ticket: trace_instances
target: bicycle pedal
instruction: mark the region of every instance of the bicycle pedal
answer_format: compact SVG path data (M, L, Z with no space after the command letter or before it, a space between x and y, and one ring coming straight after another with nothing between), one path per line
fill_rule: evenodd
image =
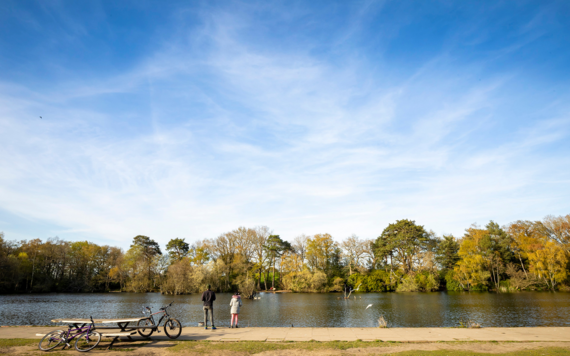
M70 348L71 348L71 345L67 343L66 346Z

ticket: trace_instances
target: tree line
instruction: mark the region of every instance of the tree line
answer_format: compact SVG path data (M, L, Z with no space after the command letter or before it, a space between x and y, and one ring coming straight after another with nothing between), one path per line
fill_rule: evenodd
M171 239L163 248L149 236L137 235L126 252L119 248L86 241L70 242L55 237L46 240L10 241L0 232L0 293L31 292L92 292L115 291L143 292L156 291L167 294L186 294L202 291L208 283L219 292L239 290L249 297L259 290L281 289L297 292L328 292L343 291L348 285L360 292L407 292L447 290L458 291L487 291L504 292L526 290L569 290L570 215L555 217L550 215L540 221L516 221L502 227L492 221L483 227L475 225L469 227L460 239L450 235L439 236L410 220L399 220L387 226L376 239L362 239L354 234L337 243L330 234L300 235L288 242L265 226L251 228L241 227L213 238L190 243L182 238Z

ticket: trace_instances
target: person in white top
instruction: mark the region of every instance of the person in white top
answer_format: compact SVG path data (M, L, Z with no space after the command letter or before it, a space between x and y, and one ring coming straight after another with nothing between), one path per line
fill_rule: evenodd
M242 303L241 297L239 292L236 292L232 297L230 302L231 312L231 328L234 328L234 318L235 320L235 328L239 328L238 323L238 317Z

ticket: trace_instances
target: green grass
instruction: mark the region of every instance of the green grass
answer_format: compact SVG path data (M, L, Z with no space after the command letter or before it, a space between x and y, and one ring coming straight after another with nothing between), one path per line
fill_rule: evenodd
M24 346L34 346L34 350L40 351L36 348L39 342L39 339L26 339L19 338L15 339L0 339L0 348L6 348ZM113 345L112 351L133 351L148 344L150 342L146 342L134 341L136 342L123 343L122 345L118 344ZM73 346L74 342L72 342L72 349L60 350L63 348L63 344L60 345L53 350L49 352L49 356L54 356L63 355L70 350L75 351ZM101 342L101 344L95 349L99 349L108 345L108 342Z
M200 354L209 354L213 351L226 351L227 353L256 354L267 351L291 350L316 351L323 351L327 350L342 351L352 349L360 349L364 355L367 348L382 347L389 348L405 344L398 342L383 342L379 341L365 342L359 341L342 341L320 342L316 341L302 342L275 342L253 341L224 342L202 341L177 341L176 345L168 348L174 355L187 353ZM543 348L532 350L517 351L505 353L479 353L471 351L442 350L432 351L404 351L393 354L399 356L414 356L418 355L435 356L492 356L555 356L570 355L570 343L568 348ZM38 339L0 339L0 348L5 348L21 346L34 346L33 355L42 353L37 348ZM149 342L136 342L113 347L112 351L136 351ZM438 343L452 345L486 343L474 341L462 341L458 342L442 342ZM68 351L53 350L48 356L62 356L69 355ZM98 348L107 346L100 344ZM495 345L495 342L488 342Z
M28 339L17 338L13 339L0 339L0 347L11 347L20 346L33 345L33 344L37 345L39 342L39 340L33 339Z
M343 341L321 342L312 341L308 342L277 342L249 341L227 342L197 341L180 341L174 346L167 349L174 353L179 353L208 354L214 351L225 351L229 353L256 354L268 351L291 350L317 351L332 350L337 350L362 349L363 354L366 354L366 348L377 347L393 347L403 344L398 342L383 342ZM492 356L530 356L547 355L549 356L570 355L570 349L558 348L540 348L542 349L520 351L505 353L493 353ZM479 353L471 351L439 350L437 351L405 351L393 354L400 356L424 355L437 356L442 356L447 355L454 356L489 355L489 353ZM468 342L448 342L449 345L484 343L485 342Z
M174 352L185 352L189 351L197 353L208 353L214 350L238 352L253 354L269 351L296 349L311 351L328 349L341 350L345 350L354 348L377 347L390 347L390 343L374 342L352 341L342 341L320 342L313 341L307 342L275 342L253 341L223 342L199 341L180 341L174 346L168 349Z
M570 350L561 348L539 348L541 349L519 351L504 353L478 353L470 351L441 350L433 351L406 351L393 354L399 356L449 356L490 356L488 355L497 356L538 356L542 355L549 356L555 356L570 355Z

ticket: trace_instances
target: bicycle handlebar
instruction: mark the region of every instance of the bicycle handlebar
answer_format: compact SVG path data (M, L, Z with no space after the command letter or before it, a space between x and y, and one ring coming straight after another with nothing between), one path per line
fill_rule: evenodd
M166 306L159 309L160 310L165 310L173 304L173 302L172 302Z
M173 304L173 302L171 302L171 303L165 306L166 307L159 308L159 310L165 310ZM148 309L150 313L151 312L151 308L148 306L144 308ZM143 313L144 315L144 310Z

